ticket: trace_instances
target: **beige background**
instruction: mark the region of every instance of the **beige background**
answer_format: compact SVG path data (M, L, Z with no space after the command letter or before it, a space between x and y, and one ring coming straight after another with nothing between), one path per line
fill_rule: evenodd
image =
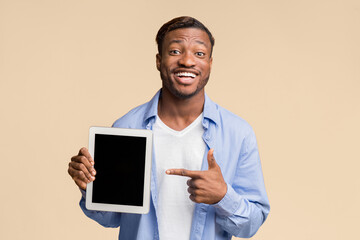
M0 184L0 239L117 239L118 229L106 229L84 216L78 206L80 193L67 173L68 160L83 146L87 146L89 127L93 125L108 126L133 107L149 100L162 84L155 66L156 45L154 39L158 28L166 21L181 15L191 15L204 22L214 34L216 40L212 75L206 90L210 97L219 104L246 119L253 127L257 135L266 185L272 209L268 219L253 239L279 240L328 239L360 239L359 226L360 181L358 175L359 168L360 102L360 1L351 0L259 1L143 1L70 1L0 0L0 159L1 163Z

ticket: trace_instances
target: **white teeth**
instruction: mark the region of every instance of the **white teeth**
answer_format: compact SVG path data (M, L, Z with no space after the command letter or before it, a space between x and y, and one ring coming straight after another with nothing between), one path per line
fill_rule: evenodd
M176 76L183 77L190 77L194 78L197 76L193 73L187 72L178 72L177 74L176 72Z

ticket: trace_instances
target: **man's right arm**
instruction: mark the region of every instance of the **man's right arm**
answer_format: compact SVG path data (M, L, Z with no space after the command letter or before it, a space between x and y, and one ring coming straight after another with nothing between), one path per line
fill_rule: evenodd
M71 158L71 162L69 164L68 172L74 181L76 185L80 188L82 195L80 202L80 206L83 211L85 215L94 220L100 224L105 227L115 227L115 228L120 226L120 222L121 214L112 212L95 211L86 209L85 202L86 194L85 194L87 184L95 180L96 172L94 166L95 162L86 148L81 148L78 154Z

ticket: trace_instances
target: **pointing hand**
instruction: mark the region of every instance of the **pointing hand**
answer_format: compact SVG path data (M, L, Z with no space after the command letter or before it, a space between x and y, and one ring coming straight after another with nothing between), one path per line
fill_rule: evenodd
M208 170L204 171L194 171L183 169L168 169L165 174L172 175L185 176L190 178L187 182L188 187L188 191L190 194L189 198L193 201L197 203L215 204L221 200L225 195L227 191L227 186L224 180L222 175L221 170L214 157L213 154L214 149L210 149L207 156L208 164Z

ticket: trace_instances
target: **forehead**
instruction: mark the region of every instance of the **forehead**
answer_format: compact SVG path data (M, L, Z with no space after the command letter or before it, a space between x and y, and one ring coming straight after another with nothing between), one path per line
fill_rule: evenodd
M165 47L173 43L181 43L185 44L188 43L197 44L201 44L205 46L206 47L210 48L211 46L210 40L208 34L204 31L200 29L196 28L181 28L169 32L166 34L164 39L163 46Z

